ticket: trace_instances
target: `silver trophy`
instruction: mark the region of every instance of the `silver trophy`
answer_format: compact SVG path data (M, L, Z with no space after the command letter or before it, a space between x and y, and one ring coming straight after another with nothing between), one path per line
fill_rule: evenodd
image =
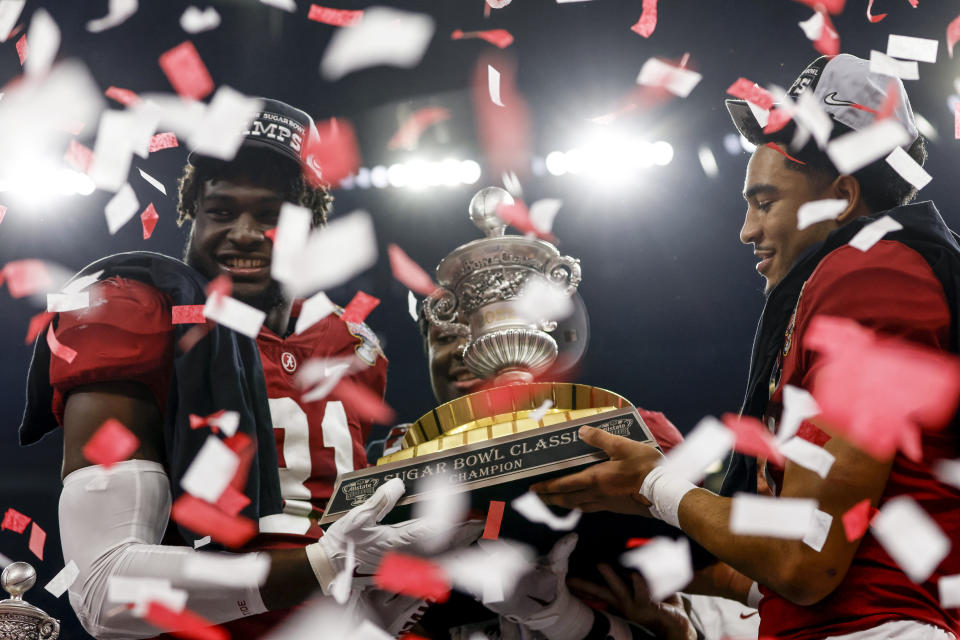
M527 381L550 366L558 355L557 341L549 334L557 328L556 320L520 313L516 302L523 294L526 287L538 279L558 287L564 296L573 296L581 280L580 261L568 256L562 256L554 245L542 240L505 234L506 224L497 214L499 206L514 204L508 191L495 187L488 187L478 192L469 204L470 218L487 236L460 246L442 260L436 269L440 286L436 293L425 301L424 311L428 320L443 332L468 337L463 356L464 362L474 375L483 378L496 378L498 382Z
M36 583L36 571L30 564L23 562L14 562L6 567L0 576L3 588L11 597L0 602L0 640L55 640L59 635L60 627L59 622L38 608L24 601L21 596Z

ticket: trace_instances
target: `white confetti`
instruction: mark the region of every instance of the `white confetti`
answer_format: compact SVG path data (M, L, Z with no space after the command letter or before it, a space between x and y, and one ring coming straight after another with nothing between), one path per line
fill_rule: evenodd
M791 385L784 385L783 392L783 410L776 436L777 441L782 444L794 436L802 422L819 414L820 410L813 396L807 390Z
M72 294L54 293L47 293L47 312L66 312L89 307L89 292L80 292Z
M79 569L75 562L72 560L44 586L44 589L53 595L54 597L59 598L75 581L79 574Z
M909 496L902 495L890 499L870 522L871 533L913 582L922 583L928 578L950 551L951 543L930 516Z
M292 13L296 12L297 8L296 4L294 0L259 0L262 4L274 7Z
M88 174L97 187L110 191L116 191L121 188L127 179L132 159L132 154L136 151L146 150L157 123L146 110L127 111L107 110L101 115L94 151L94 158Z
M517 299L513 301L512 308L515 315L524 321L536 323L543 321L560 321L570 316L574 310L573 302L570 297L561 286L550 282L543 278L529 278L521 291Z
M705 145L701 145L698 150L698 158L705 174L710 178L715 178L718 174L718 167L715 156L709 147Z
M917 60L904 61L898 60L876 50L871 50L869 72L900 78L904 80L915 80L919 79L919 68Z
M198 7L190 6L184 12L181 16L180 21L181 28L186 32L193 34L211 30L219 26L221 22L221 17L214 7L208 7L201 11Z
M211 543L211 536L205 536L194 541L194 549L198 549Z
M766 127L768 123L770 110L760 107L747 100L747 104L750 109L752 114L760 127Z
M0 569L4 568L13 562L10 558L0 552Z
M131 219L132 219L139 209L139 202L132 188L127 182L122 187L107 204L105 207L105 213L109 232L112 236Z
M301 397L301 402L314 402L327 396L350 370L353 362L350 358L312 358L301 365L296 380L298 387L304 391Z
M546 524L552 530L568 531L575 528L583 512L577 509L570 511L565 517L556 516L537 494L529 491L511 502L511 507L531 522Z
M94 273L83 276L80 276L75 278L62 288L61 292L65 294L75 294L80 292L92 284L98 281L104 270L101 270Z
M107 16L86 22L86 30L95 34L122 24L138 10L138 0L109 0L108 9Z
M535 201L530 207L529 214L531 222L536 229L542 233L547 234L551 233L556 216L563 203L562 200L554 198L546 198Z
M902 178L919 190L926 186L932 180L932 176L905 151L901 147L897 147L887 156L886 161Z
M143 170L138 168L141 177L163 194L166 195L166 190L163 184L159 181L151 176Z
M799 437L794 437L779 446L780 452L788 459L795 463L816 473L822 478L826 478L835 460L834 456L823 448Z
M554 404L552 400L547 399L536 409L529 414L528 418L534 421L538 422L543 419L544 415L552 408Z
M879 241L888 233L899 230L903 228L901 224L889 216L883 216L883 217L867 225L863 228L850 240L848 244L862 251L867 251Z
M802 539L802 541L817 552L821 551L829 534L829 531L833 521L833 517L827 513L816 509L813 514L808 532Z
M32 16L30 26L27 32L27 40L29 44L29 54L25 62L25 71L28 75L41 76L48 72L56 56L61 40L60 30L48 12L43 9L37 9Z
M228 161L234 158L245 137L245 131L262 108L263 102L256 98L250 98L228 86L221 86L217 90L205 112L203 119L189 138L189 143L194 151L205 156Z
M302 305L295 329L295 334L300 334L327 316L335 310L336 306L329 299L324 292L321 291L307 299Z
M408 312L414 322L419 322L418 311L418 303L416 297L413 292L408 290L407 303L408 308Z
M822 221L836 219L849 205L849 201L844 199L825 199L807 202L800 206L797 213L797 229L801 230Z
M328 80L335 80L360 69L382 64L408 68L416 66L422 58L434 33L435 26L433 18L425 14L407 12L385 7L374 7L365 9L363 20L351 29L337 29L324 53L320 68L322 75Z
M938 40L920 38L891 34L889 34L886 55L898 58L923 62L932 63L936 62L938 46Z
M939 481L954 487L960 488L960 460L953 460L941 459L936 462L933 467L933 472Z
M488 64L488 88L491 101L498 106L504 106L501 100L500 91L500 82L501 74L492 66Z
M448 575L453 585L481 600L485 593L490 597L493 590L498 588L503 592L504 598L509 598L515 590L517 581L534 566L535 554L532 548L522 544L502 539L488 540L481 539L474 545L452 551L441 556L435 560Z
M26 0L0 0L0 42L5 42L15 26L25 5Z
M265 553L256 553L238 554L202 552L190 555L183 566L184 578L212 585L235 586L261 586L267 578L271 564L270 556Z
M208 298L203 311L205 317L242 334L252 338L256 338L266 318L266 313L231 297L214 294Z
M240 419L239 412L235 411L225 411L218 416L208 418L208 425L219 429L228 437L234 436L238 428Z
M395 636L389 633L369 620L364 620L361 624L346 637L345 640L394 640Z
M469 496L466 492L454 490L454 486L450 481L450 477L445 474L432 476L422 479L416 486L417 495L422 497L413 505L412 518L421 519L432 524L431 529L436 530L435 534L420 541L420 545L429 554L435 553L446 547L456 530L456 525L465 519L469 506Z
M656 58L650 58L643 65L636 81L638 84L650 86L662 87L681 98L686 98L702 79L702 75L688 69L682 69L666 63Z
M805 91L800 93L793 108L792 115L793 119L807 131L811 133L818 144L822 149L828 142L833 129L833 121L820 105L819 101L811 91Z
M908 133L898 121L888 118L870 125L860 130L845 134L829 142L826 149L827 155L841 174L851 174L876 160L885 156L896 147L910 144L912 141Z
M669 473L683 478L690 482L697 483L703 478L708 468L727 454L734 444L735 436L723 423L710 415L700 420L694 428L681 443L672 448L659 464Z
M939 600L942 608L955 608L960 607L960 574L941 577L938 581Z
M774 497L740 493L733 497L730 515L730 530L736 534L765 536L790 539L803 539L809 532L814 512L818 506L815 499Z
M182 612L185 607L188 593L184 590L172 588L170 580L165 579L121 576L114 575L108 578L108 587L107 600L114 603L135 605L132 614L138 616L145 615L149 602L157 602L177 612Z
M216 436L210 434L194 458L181 480L181 485L184 490L197 497L212 503L216 502L230 483L240 463L239 457Z
M620 562L625 566L635 569L641 573L650 591L650 598L654 601L659 602L687 586L693 577L693 571L688 538L671 539L666 537L657 537L640 547L629 551L620 556Z
M813 14L810 18L805 21L798 23L801 28L808 39L812 41L815 41L819 39L822 33L824 26L824 16L818 11Z

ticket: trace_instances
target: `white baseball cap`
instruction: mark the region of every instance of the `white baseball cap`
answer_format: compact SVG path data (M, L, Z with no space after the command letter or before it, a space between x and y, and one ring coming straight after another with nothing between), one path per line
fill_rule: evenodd
M891 81L895 82L899 94L891 117L900 122L911 138L907 148L919 136L912 108L901 79L869 71L869 61L847 54L840 54L835 56L822 56L810 64L800 75L789 89L788 96L795 100L803 91L811 91L823 109L835 124L833 136L853 130L861 130L874 122L877 112L886 99ZM740 133L753 144L762 144L769 141L791 139L795 125L791 122L788 126L774 134L765 134L745 100L728 98L725 103L733 121Z

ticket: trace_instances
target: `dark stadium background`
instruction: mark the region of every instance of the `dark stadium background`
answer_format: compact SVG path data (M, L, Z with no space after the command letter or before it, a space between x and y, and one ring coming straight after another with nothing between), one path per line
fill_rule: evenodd
M434 16L437 30L421 64L410 70L382 67L361 70L331 84L318 75L319 60L335 28L307 20L309 1L299 0L295 15L249 0L209 1L223 16L219 29L191 36L177 22L188 2L144 0L138 12L122 25L99 34L87 33L84 23L105 14L107 2L29 2L20 21L42 5L63 31L59 58L78 57L88 65L102 89L113 85L139 92L171 90L156 61L160 53L191 38L218 85L228 85L247 94L275 97L306 109L317 119L339 116L351 119L358 130L364 166L388 165L412 155L385 149L402 116L422 106L447 106L454 119L423 137L420 153L438 159L448 155L482 161L474 130L469 83L479 56L492 52L517 62L519 88L530 104L534 154L570 148L588 128L586 118L614 111L620 98L631 89L643 61L653 56L676 60L689 51L692 67L705 76L689 97L627 115L611 125L621 132L670 142L676 153L670 165L642 170L616 185L593 182L581 176L520 175L527 203L549 196L564 200L554 228L562 251L582 260L582 295L590 311L592 336L578 380L618 391L643 407L664 411L684 433L703 416L739 408L755 321L764 302L751 250L737 240L745 204L740 195L747 154L726 152L723 138L733 131L723 105L725 88L739 77L786 86L817 54L796 24L812 15L811 8L790 0L661 0L656 32L647 40L629 30L641 13L640 0L599 0L561 5L552 0L516 0L484 20L482 0L388 0L385 4ZM502 181L486 170L476 185L424 189L372 188L335 191L334 217L362 207L374 216L382 259L376 267L327 294L344 305L359 288L383 300L367 320L381 336L390 361L387 399L403 420L414 419L433 406L419 335L407 312L407 290L392 278L385 256L386 243L395 242L428 269L459 243L478 237L465 215L473 191ZM23 345L28 319L41 309L2 291L0 322L0 510L12 507L32 516L49 534L43 563L26 550L27 536L0 531L0 554L36 564L40 580L27 599L64 621L63 638L83 637L64 596L57 601L41 588L62 566L56 522L61 438L54 436L26 450L16 444L30 347ZM0 262L41 257L77 270L98 257L118 251L146 249L180 256L186 235L175 224L175 183L187 155L183 147L133 161L167 186L166 199L139 178L130 178L142 205L153 201L161 218L151 239L144 241L136 219L110 237L102 211L111 194L100 191L38 207L0 192L0 203L10 207L0 227ZM868 58L871 49L885 51L888 33L940 39L938 63L921 65L921 80L906 83L913 105L941 134L931 145L927 168L935 178L921 196L936 201L949 225L956 226L958 142L954 140L951 97L959 65L948 56L943 31L960 10L956 3L924 0L914 9L904 0L877 0L874 13L890 13L884 21L870 25L865 16L866 0L848 0L844 14L834 18L844 51ZM503 52L480 40L451 40L452 30L508 29L517 40ZM13 38L0 45L0 82L5 83L21 72ZM719 175L707 178L696 157L699 146L708 144L717 159ZM330 0L325 5L356 10L370 4ZM92 147L92 125L80 139Z

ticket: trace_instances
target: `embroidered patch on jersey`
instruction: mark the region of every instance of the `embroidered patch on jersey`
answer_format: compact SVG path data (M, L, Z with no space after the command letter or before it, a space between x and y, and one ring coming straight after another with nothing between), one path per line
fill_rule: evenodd
M373 366L376 362L377 355L385 357L376 334L369 326L364 323L360 323L346 322L349 333L360 340L355 350L357 356L368 365Z

